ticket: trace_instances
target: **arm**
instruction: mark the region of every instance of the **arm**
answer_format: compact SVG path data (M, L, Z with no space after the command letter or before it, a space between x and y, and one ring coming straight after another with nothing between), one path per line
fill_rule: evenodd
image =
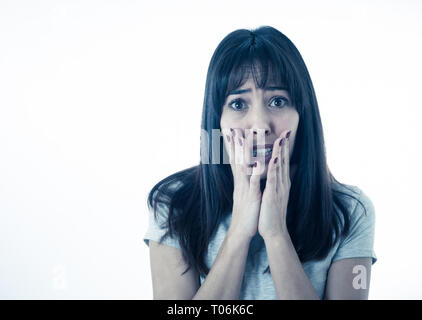
M226 235L218 254L212 267L205 280L193 299L210 299L237 300L239 297L248 251L250 239L244 241L229 231Z
M180 275L186 270L187 266L179 249L168 245L161 244L150 239L150 257L153 291L153 298L158 299L173 300L171 299L186 300L191 299L198 289L200 285L199 275L191 267L184 275Z
M238 299L243 277L250 240L242 240L229 231L226 235L215 261L206 278L202 285L200 285L199 276L192 268L183 275L181 275L187 266L179 249L164 245L151 241L151 268L153 284L154 299Z
M336 261L331 265L328 273L324 299L328 300L333 299L362 300L368 299L369 291L369 286L371 274L371 258L349 258Z
M377 260L373 248L374 243L375 221L375 210L372 202L365 193L360 190L359 198L363 205L357 204L351 215L351 225L349 233L347 237L341 241L327 275L325 294L324 299L368 299L372 264Z
M293 245L288 234L268 238L264 238L272 277L275 287L277 295L279 299L299 299L303 300L308 299L319 299L319 298L312 284L304 271Z
M280 299L319 299L310 281L305 273L294 248L289 238L280 236L265 241L272 276L275 286L277 294ZM364 300L368 299L371 273L371 258L350 258L337 261L332 264L329 270L327 278L324 299L327 300Z
M289 144L282 141L278 150L276 143L273 148L273 157L269 164L266 186L261 207L258 230L264 239L271 271L277 294L280 299L320 299L303 269L289 235L286 223L287 201L289 197L290 184L289 163L288 159L289 151ZM364 254L375 258L373 251L373 240L375 219L373 206L368 197L361 192L360 199L365 205L365 216L363 212L363 206L356 206L352 216L351 229L347 238L343 240L334 258L337 261L332 264L327 279L325 299L367 299L368 295L371 266L371 258L346 258L357 254ZM281 159L278 163L276 155ZM359 253L355 251L359 247Z
M179 250L174 248L159 249L155 247L151 247L151 267L153 276L154 296L161 299L171 298L176 299L238 299L242 283L250 241L257 232L259 211L261 202L260 175L264 169L261 165L249 166L253 147L238 129L232 129L225 139L225 147L229 155L234 180L233 201L233 206L230 226L216 258L209 272L201 286L199 282L199 277L194 271L190 270L184 276L180 275L187 267Z
M299 258L293 245L287 227L286 218L290 187L289 158L290 153L289 144L289 132L282 134L280 138L275 141L273 148L273 154L268 167L267 179L262 201L259 220L258 230L264 240L272 277L278 298L281 299L319 299L319 297L310 281L304 271Z

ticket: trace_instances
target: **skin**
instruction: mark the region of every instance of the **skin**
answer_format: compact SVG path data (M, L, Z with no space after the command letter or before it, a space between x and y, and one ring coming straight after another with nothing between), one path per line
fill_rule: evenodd
M237 90L249 90L246 92L228 96L224 104L220 124L223 132L226 132L225 147L229 155L230 163L234 177L234 202L231 227L234 233L249 238L254 236L257 230L262 237L267 237L277 235L287 230L285 221L291 178L289 163L292 153L299 120L299 115L292 103L289 93L281 88L274 90L257 88L251 77ZM256 167L251 167L252 146L258 144L273 144L272 159L266 164L264 158L258 159ZM266 186L263 194L260 189L260 183L261 179L266 179Z
M251 89L250 92L228 96L224 104L220 121L222 132L230 135L230 128L235 129L235 132L245 138L250 138L246 140L251 142L251 137L246 135L254 131L253 144L257 144L259 134L261 139L266 138L264 144L273 144L281 135L291 131L289 139L289 160L292 154L299 120L299 115L295 108L291 103L291 99L289 93L285 90L264 90L256 87L252 78L250 78L238 90L247 89ZM263 166L264 170L260 176L261 179L266 179L268 170L268 166L264 164L262 160L257 159ZM225 149L229 150L229 142L225 138ZM292 168L291 175L293 176L296 168ZM238 101L232 102L237 99L241 99Z
M198 273L192 269L182 275L187 266L180 250L150 240L150 256L154 295L154 299L238 299L244 273L250 241L257 231L264 239L273 282L279 299L320 299L303 269L288 233L285 220L291 179L294 175L295 168L289 166L300 116L289 103L278 109L279 103L272 101L277 96L283 96L291 101L287 91L265 91L255 87L253 80L248 80L241 89L251 89L251 91L235 97L244 99L237 108L246 108L241 111L230 110L227 104L235 98L230 96L224 105L220 123L223 133L227 134L225 141L225 149L229 155L234 181L233 206L231 223L217 256L204 282L200 284ZM371 258L351 258L337 261L331 265L328 272L324 299L368 299L371 264ZM253 137L252 144L247 141L252 137L244 135L248 129L266 129L265 143L273 143L272 157L268 164L258 160L257 167L251 167L251 145L260 139ZM353 268L358 265L365 267L367 271L367 288L357 290L352 286L354 277ZM260 188L261 179L266 183L263 193ZM286 137L288 131L292 132L287 140Z

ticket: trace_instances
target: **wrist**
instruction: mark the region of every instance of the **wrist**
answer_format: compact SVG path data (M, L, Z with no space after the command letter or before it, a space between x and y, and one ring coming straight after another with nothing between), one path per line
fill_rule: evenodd
M230 226L227 232L226 237L229 241L234 242L247 243L249 244L253 237L249 234L236 230Z
M281 237L289 237L289 234L286 223L277 222L273 221L270 226L268 226L265 228L262 226L259 231L261 236L265 239L269 239Z
M290 241L291 241L290 235L289 234L286 227L285 231L282 231L274 232L270 234L263 235L262 238L263 238L265 243L281 242Z

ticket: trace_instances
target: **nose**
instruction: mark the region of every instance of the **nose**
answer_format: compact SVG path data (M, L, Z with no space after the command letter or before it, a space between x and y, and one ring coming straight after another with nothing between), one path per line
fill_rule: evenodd
M258 131L263 132L264 132L264 135L267 136L269 135L270 131L269 129L263 128L258 128L256 127L252 129L252 131L254 135L255 138L258 134Z
M267 143L268 143L269 136L271 131L268 125L261 122L260 124L257 124L252 127L251 126L247 129L245 131L245 136L248 140L248 141L254 145L263 145Z
M257 112L254 116L250 118L249 127L251 131L252 134L253 132L253 139L256 141L259 136L267 138L271 133L271 128L270 117L265 112Z
M267 109L264 102L264 98L261 93L258 92L254 98L250 108L244 118L244 122L245 128L247 128L249 132L248 135L252 134L253 140L256 141L259 139L268 139L272 132L272 121L273 117L271 113ZM263 143L262 140L258 142Z
M267 137L268 137L270 133L270 129L267 127L265 127L262 125L258 126L253 127L251 131L253 134L252 138L251 138L254 145L263 144L265 144L267 141Z

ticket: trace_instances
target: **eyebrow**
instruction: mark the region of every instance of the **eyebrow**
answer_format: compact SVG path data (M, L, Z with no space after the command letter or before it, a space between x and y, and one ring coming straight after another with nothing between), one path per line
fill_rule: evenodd
M252 92L251 91L250 87L249 89L245 89L233 90L229 91L228 96L231 95L240 94L248 92ZM264 91L268 91L283 90L287 90L287 88L285 87L269 86L264 89Z

